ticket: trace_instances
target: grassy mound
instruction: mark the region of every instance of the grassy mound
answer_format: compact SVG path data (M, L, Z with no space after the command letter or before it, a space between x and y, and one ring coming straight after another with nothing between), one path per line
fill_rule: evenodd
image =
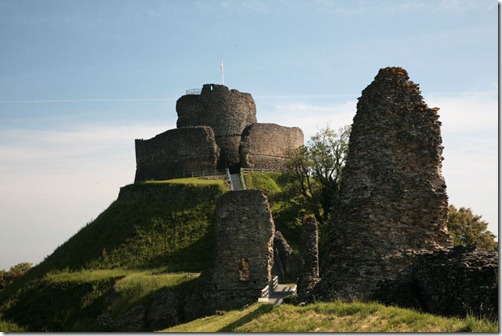
M204 318L163 330L165 332L264 332L268 333L277 332L413 332L498 332L498 323L469 317L464 319L456 318L446 318L418 312L412 310L389 307L374 303L351 303L333 302L331 303L319 303L302 307L283 305L276 307L269 304L256 304L245 309L233 311Z
M162 288L169 288L179 291L183 291L193 287L194 279L199 275L190 273L180 274L171 274L159 273L159 270L145 271L137 271L117 269L113 270L87 270L75 272L64 271L50 272L41 277L24 280L22 286L18 282L17 286L10 287L0 293L0 331L6 332L11 331L48 331L52 332L61 331L92 331L96 317L106 310L110 311L113 316L118 316L126 311L133 305L143 300L156 291ZM113 291L114 299L110 307L108 298Z
M47 271L57 269L106 269L120 267L153 267L161 265L170 265L170 271L198 271L209 266L212 260L214 240L214 235L211 229L211 220L216 199L225 192L226 188L221 180L208 180L186 179L186 181L177 180L131 185L122 188L118 200L113 203L92 222L87 225L60 247L41 264L37 268Z
M131 185L121 188L119 197L101 214L58 248L40 264L33 268L24 276L0 292L0 327L2 331L90 331L91 325L105 307L105 296L113 290L119 293L118 303L112 310L119 314L129 307L130 303L140 300L161 287L172 286L167 279L166 272L198 272L211 266L213 262L215 239L211 224L216 199L229 189L222 179L206 179L158 181ZM144 269L143 273L139 273L133 269Z

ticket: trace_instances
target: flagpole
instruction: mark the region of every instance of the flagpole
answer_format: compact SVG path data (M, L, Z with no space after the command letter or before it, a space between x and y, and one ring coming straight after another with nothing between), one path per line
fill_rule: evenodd
M224 85L224 66L223 59L221 59L221 77L222 85Z

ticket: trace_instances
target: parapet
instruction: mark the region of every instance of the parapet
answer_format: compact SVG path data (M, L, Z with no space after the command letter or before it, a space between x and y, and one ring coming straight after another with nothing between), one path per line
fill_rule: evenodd
M169 130L154 137L148 140L135 140L136 152L136 161L137 165L135 182L150 180L163 180L184 177L192 172L211 171L215 171L218 158L218 148L216 144L213 131L210 127L204 126L199 126L195 127L188 127Z
M240 150L241 163L243 168L257 168L264 169L281 170L284 165L284 160L287 156L287 151L302 146L304 142L304 136L302 130L297 127L289 127L281 126L276 124L268 123L262 124L258 123L249 126L244 130L241 141Z

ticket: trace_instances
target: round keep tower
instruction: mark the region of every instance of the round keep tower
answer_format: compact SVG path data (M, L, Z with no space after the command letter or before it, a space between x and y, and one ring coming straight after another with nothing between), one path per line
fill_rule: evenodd
M227 86L215 84L205 84L200 92L196 90L187 91L187 94L178 99L176 106L176 110L178 115L177 128L196 126L208 126L212 128L214 132L217 144L220 149L220 154L218 162L218 169L238 167L240 163L239 148L242 133L245 127L256 123L256 105L250 93L243 93L233 89L229 90Z

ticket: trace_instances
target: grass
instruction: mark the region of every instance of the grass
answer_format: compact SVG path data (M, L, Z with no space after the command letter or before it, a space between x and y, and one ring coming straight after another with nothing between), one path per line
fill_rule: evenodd
M2 292L0 298L0 331L49 331L53 332L62 331L92 331L96 317L104 311L109 311L113 317L119 316L127 311L134 305L149 298L156 291L167 288L178 292L185 293L193 290L198 273L178 273L174 274L164 273L164 269L141 270L119 269L110 270L85 270L73 272L68 270L54 271L48 273L39 278L30 279L6 296ZM107 298L112 292L114 297L111 306Z
M244 324L249 322L263 314L267 314L273 309L273 305L269 304L255 304L242 310L236 310L216 315L206 317L184 324L176 326L163 330L163 332L189 332L193 333L198 332L225 332L234 331L234 329Z
M126 312L131 307L138 302L144 299L155 292L163 288L178 288L178 290L183 290L185 286L178 286L183 283L189 281L193 283L200 273L157 274L151 271L143 271L131 273L118 281L114 287L117 297L110 309L112 316L117 317Z
M212 247L214 243L214 235L211 229L213 213L216 199L224 193L223 180L207 180L211 183L202 182L196 185L189 183L154 183L136 184L124 187L121 192L128 196L120 198L112 204L92 222L88 224L61 246L38 267L46 271L69 268L73 270L86 269L133 268L144 267L149 268L165 264L171 265L171 271L199 271L210 266L212 259Z
M243 310L230 312L219 315L215 315L163 330L169 332L213 332L217 331L248 332L386 332L498 332L498 322L477 319L473 317L462 318L446 318L418 312L413 310L393 307L388 307L375 303L352 303L332 302L330 303L319 303L302 307L283 305L276 307L264 304L256 304Z
M200 177L184 178L167 180L151 181L147 181L143 184L182 184L187 185L200 186L215 185L220 187L227 192L229 189L228 185L225 182L223 177L217 176L212 177L208 176L209 177Z

